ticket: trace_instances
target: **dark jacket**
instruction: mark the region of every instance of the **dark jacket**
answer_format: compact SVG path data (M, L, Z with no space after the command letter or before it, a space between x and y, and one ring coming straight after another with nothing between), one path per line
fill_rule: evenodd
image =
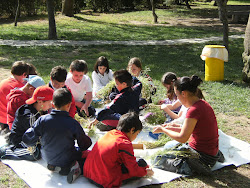
M105 120L108 119L112 119L113 115L116 114L122 115L130 111L134 111L139 113L139 97L142 87L142 85L139 81L139 83L132 87L133 88L128 87L120 91L120 92L105 109L99 112L96 119L99 121Z
M11 132L10 136L9 137L12 144L19 148L23 147L22 146L21 143L23 134L24 134L26 130L30 128L36 120L40 117L40 113L32 106L34 105L30 105L24 104L26 105L22 105L16 112L14 121L12 125Z
M70 165L73 161L78 160L81 156L81 151L87 150L92 144L91 140L85 133L83 129L79 123L74 119L70 117L68 112L55 110L53 109L51 113L47 115L42 116L35 122L33 127L27 130L23 137L23 141L26 145L30 146L34 146L40 137L42 157L48 164L62 167ZM75 141L76 139L79 149L78 151L75 147Z
M69 110L69 114L73 119L76 113L76 109L75 100L71 91L69 87L65 85L61 88L66 88L71 92L72 96L72 101L71 106ZM54 89L50 81L48 85L48 86L53 89Z

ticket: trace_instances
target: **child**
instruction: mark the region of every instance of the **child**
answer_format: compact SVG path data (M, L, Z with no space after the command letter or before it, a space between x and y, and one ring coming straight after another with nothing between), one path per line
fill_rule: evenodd
M28 67L27 63L26 63L22 61L17 61L12 64L11 72L12 76L11 77L1 81L0 86L0 118L1 132L4 130L9 130L7 122L7 103L6 96L10 93L11 89L13 89L17 87L19 88L24 86L24 79L28 74L29 67Z
M23 105L17 110L15 119L12 126L11 131L9 138L12 145L4 152L4 156L1 157L5 159L24 160L29 160L31 161L38 160L40 157L39 145L36 149L36 152L35 152L31 155L27 148L23 143L22 141L22 137L26 130L30 128L36 120L50 108L52 107L51 102L52 102L53 94L54 90L47 86L41 86L36 88L31 98L25 101L26 104Z
M50 74L51 80L48 85L50 87L55 90L56 90L60 88L66 88L70 91L71 91L67 85L65 85L65 81L67 76L67 71L64 67L60 66L53 67ZM70 116L73 118L74 118L76 111L75 101L73 95L72 96L72 101L71 106L69 112Z
M124 70L119 70L114 73L115 83L116 83L116 87L120 93L116 95L115 99L104 109L98 113L96 119L91 122L89 127L96 125L99 121L102 121L102 123L98 128L103 131L112 130L110 129L115 129L118 123L120 116L126 113L130 110L132 110L138 113L139 113L139 97L141 90L142 86L141 83L139 83L132 87L132 77L130 73L126 70L122 69Z
M161 81L163 85L167 90L167 98L158 102L161 106L162 104L161 108L164 109L165 106L166 108L166 105L162 105L163 104L172 104L176 102L176 105L171 109L175 114L179 114L178 113L181 107L181 103L177 101L177 98L174 92L173 84L175 80L177 80L176 74L171 72L166 72L162 77ZM172 119L167 112L167 121L165 122L170 122Z
M100 56L97 60L94 66L94 71L92 72L93 88L93 96L95 96L97 92L105 86L111 81L113 80L113 72L110 68L109 70L109 63L106 57L102 56Z
M66 84L71 90L73 96L76 102L77 111L80 116L82 116L81 111L84 111L87 116L95 116L95 111L94 107L90 106L90 105L92 101L92 86L91 79L86 75L88 71L87 63L83 60L76 60L71 63L71 64L69 68L70 70L69 74L67 75Z
M92 143L90 138L86 135L83 129L79 123L74 119L69 116L69 110L71 105L72 99L72 94L68 89L64 88L60 88L55 91L53 97L53 104L55 108L51 113L40 117L34 124L32 128L28 129L23 136L23 141L26 145L30 146L34 146L40 137L42 157L48 164L47 169L54 171L56 167L60 167L59 174L64 175L68 175L71 169L79 167L78 160L81 161L82 152L86 150L90 147ZM79 148L75 148L75 141L76 140ZM80 169L78 169L77 177L79 176Z
M134 76L138 78L140 76L146 78L147 78L148 81L151 87L150 94L153 95L156 93L156 88L153 83L152 80L152 78L147 74L143 72L142 68L142 64L140 59L136 57L132 58L131 58L128 63L127 70ZM151 103L152 102L151 97L151 95L149 101L144 100L146 99L140 98L140 106L141 106L147 103Z
M133 147L131 142L135 139L142 129L142 124L137 114L133 112L130 112L123 115L120 119L116 130L110 131L97 141L92 150L89 154L85 162L84 167L84 176L86 177L93 183L99 187L111 188L112 187L120 187L123 181L135 177L142 177L146 175L151 176L153 175L153 171L149 167L145 161L141 159L137 162L134 156Z
M10 131L11 130L12 124L15 118L15 113L18 108L24 104L25 104L25 101L30 98L33 94L35 89L41 86L45 85L45 84L42 78L38 76L34 75L28 77L28 78L24 79L29 81L24 86L20 88L16 88L12 90L11 91L7 96L6 98L8 102L7 105L7 122L9 126Z

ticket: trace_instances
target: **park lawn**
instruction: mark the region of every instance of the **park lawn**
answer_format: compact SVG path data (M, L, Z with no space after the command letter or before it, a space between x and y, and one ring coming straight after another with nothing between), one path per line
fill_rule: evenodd
M218 32L218 28L216 28L205 26L185 26L181 25L173 26L169 25L169 19L178 18L178 19L193 18L218 18L218 11L212 3L204 3L194 2L192 11L184 6L172 6L165 9L157 9L156 13L159 17L158 20L159 24L152 24L153 19L151 11L136 11L121 13L95 13L86 10L79 14L77 14L73 17L67 17L60 14L56 14L56 20L58 39L76 40L111 40L115 41L132 40L160 40L184 38L201 38L215 36L222 36L222 32ZM27 18L20 18L17 28L13 25L13 19L0 19L0 39L26 40L43 40L48 38L48 22L46 14ZM241 34L238 32L230 32L230 34Z
M68 68L71 62L76 59L84 59L88 64L89 70L88 74L91 76L94 64L97 58L102 55L107 57L110 63L110 67L115 71L126 67L130 58L135 57L141 58L144 67L151 68L149 74L157 83L160 95L156 97L155 101L159 100L164 90L160 83L161 76L166 72L174 72L179 76L190 76L194 74L200 76L204 81L204 62L200 58L200 54L205 44L188 44L184 45L164 46L133 46L113 45L91 46L78 47L62 46L28 47L20 47L0 46L0 58L1 56L0 66L4 66L10 69L12 62L19 60L24 60L30 62L36 66L40 74L47 83L49 80L49 75L51 68L57 65L62 65ZM222 113L230 115L245 115L249 116L250 112L250 108L249 87L245 84L241 82L241 73L243 66L241 55L243 51L243 39L230 40L230 47L229 62L224 62L225 76L225 80L222 82L204 82L201 87L204 91L206 99L212 106L215 110L216 113Z
M129 58L136 56L141 58L144 66L148 67L152 70L148 74L153 78L155 83L159 85L157 93L164 94L164 90L159 81L163 73L170 71L176 72L178 76L197 74L204 79L204 63L200 58L200 54L205 44L185 44L187 45L163 46L133 46L111 45L79 47L50 46L44 47L20 47L0 46L0 66L9 69L13 61L20 60L24 60L32 63L37 67L38 71L47 83L49 80L49 73L52 67L58 65L62 65L68 67L71 61L75 59L84 59L88 62L90 76L97 57L103 55L107 57L113 70L117 70L126 67ZM218 124L220 129L226 133L233 128L228 126L228 122L235 122L237 127L235 137L245 141L249 142L249 137L237 131L249 126L240 122L236 122L235 117L242 116L249 118L250 111L249 86L245 84L241 81L241 71L243 67L241 56L243 49L243 39L230 40L230 51L229 62L225 62L225 80L222 82L204 82L201 87L205 95L206 99L214 109L216 114L225 114L230 118L224 119L218 118ZM163 185L147 186L152 188L179 187L214 187L227 186L234 187L240 183L244 187L248 181L249 165L244 165L237 170L230 166L214 172L214 177L196 176L188 178L182 178ZM19 185L16 187L28 187L25 183L18 178L11 169L6 168L0 177L0 181L5 188L9 185Z

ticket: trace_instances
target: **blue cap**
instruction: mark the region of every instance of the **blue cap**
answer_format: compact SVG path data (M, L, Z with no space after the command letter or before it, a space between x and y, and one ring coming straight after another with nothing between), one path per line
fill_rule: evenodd
M27 79L27 83L28 83L34 87L36 88L41 86L45 85L45 84L44 80L40 77L36 75L30 75L29 78L25 79L26 81Z

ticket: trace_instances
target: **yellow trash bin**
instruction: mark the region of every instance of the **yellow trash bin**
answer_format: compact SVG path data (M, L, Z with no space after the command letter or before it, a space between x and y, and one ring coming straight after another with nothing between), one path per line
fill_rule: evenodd
M203 49L201 56L201 60L205 60L205 81L220 81L224 80L224 62L227 62L228 60L228 52L225 46L217 45L206 45Z

